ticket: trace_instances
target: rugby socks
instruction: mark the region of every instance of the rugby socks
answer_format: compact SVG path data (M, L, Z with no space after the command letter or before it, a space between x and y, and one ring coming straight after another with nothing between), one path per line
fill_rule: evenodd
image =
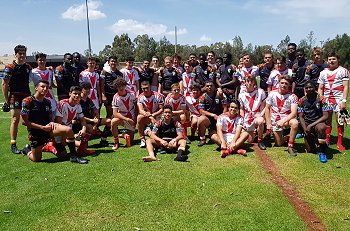
M288 144L288 148L293 148L294 144L294 141L289 141Z
M326 141L329 145L330 143L330 139L332 128L332 126L327 125L326 128Z
M118 138L114 138L114 144L119 144L119 138L117 137Z
M10 141L11 145L16 145L16 140L12 140Z
M318 139L319 147L319 152L324 153L327 145L326 143L326 139L322 139L320 138Z
M69 149L71 155L76 155L75 143L75 139L73 138L68 138L67 136L66 141L67 145Z
M338 148L341 146L343 146L343 138L344 130L344 126L339 126L337 127L338 133L338 139L337 144Z
M263 138L262 137L258 137L258 143L262 142Z

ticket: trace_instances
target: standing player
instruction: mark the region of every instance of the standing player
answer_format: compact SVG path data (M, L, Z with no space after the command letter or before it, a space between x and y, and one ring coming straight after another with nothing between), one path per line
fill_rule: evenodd
M309 64L310 66L310 62L306 59L305 58L305 54L303 49L298 49L296 52L297 58L297 62L294 63L292 67L292 81L293 79L292 91L298 98L299 99L304 96L304 85L307 80L305 76L306 69Z
M297 45L294 43L289 43L287 47L287 49L288 59L286 63L287 67L287 68L291 69L296 60L296 55Z
M127 90L134 92L136 95L136 97L139 93L139 76L137 70L133 68L134 64L134 58L132 57L128 57L126 60L126 64L125 68L123 68L119 71L122 73L127 84L126 89Z
M32 161L36 162L41 161L43 148L50 138L57 136L63 137L68 145L70 152L71 162L76 162L82 164L86 164L87 160L78 157L75 148L74 135L72 130L70 127L52 122L52 112L49 100L44 97L47 95L49 87L49 82L45 80L39 80L35 86L35 94L24 99L22 103L22 108L21 115L25 125L26 125L29 135L30 146L26 146L23 150L23 153ZM60 144L56 144L57 151L56 156L62 158L68 156L64 147L61 142Z
M237 153L241 155L246 155L246 150L240 148L243 143L247 140L248 136L247 132L243 130L243 118L239 115L240 105L236 99L229 103L228 112L221 114L218 118L216 126L217 128L217 134L215 134L215 139L212 140L221 147L221 157L224 158L232 153Z
M194 81L195 75L193 72L193 70L192 66L190 66L188 62L185 62L184 65L185 71L182 75L182 81L180 86L181 88L181 93L186 97L190 95L191 90L191 86L192 86Z
M267 148L263 142L263 137L265 120L264 119L265 107L265 103L266 95L263 89L257 88L257 84L255 76L250 75L246 75L245 78L246 87L246 91L239 95L239 100L241 107L241 115L244 119L244 126L249 135L249 143L253 142L255 137L254 131L257 129L258 141L258 146L261 150L265 150Z
M275 67L274 66L273 54L270 52L266 52L264 55L264 63L259 65L258 66L258 74L260 78L260 88L264 90L267 96L268 92L268 86L267 81L270 75L270 74Z
M87 64L88 68L82 72L80 74L79 81L80 83L85 82L89 82L92 86L89 97L93 102L96 108L98 109L100 108L101 100L101 92L100 85L99 80L100 82L100 78L99 73L95 72L96 63L96 59L93 57L89 57L87 61Z
M170 56L166 56L164 60L165 66L159 70L160 75L159 76L159 83L158 92L166 96L170 93L171 89L171 85L175 83L179 83L182 81L182 77L180 73L179 74L173 66L173 60Z
M158 81L158 80L155 74L155 70L152 68L150 68L150 63L148 60L144 60L143 63L143 65L137 68L139 77L141 79L139 80L140 86L140 94L142 91L141 86L141 82L145 81L149 82L150 87L151 85L151 90L153 91L157 91Z
M113 114L112 109L112 103L113 97L117 91L114 86L114 81L119 77L123 77L123 75L117 68L118 64L117 57L115 56L110 56L108 59L109 66L108 70L103 69L100 76L101 77L100 81L102 100L103 104L104 103L106 110L106 118L112 119L111 118Z
M339 65L339 57L336 53L332 52L328 55L328 62L329 68L327 68L321 72L318 81L319 85L318 92L321 95L323 95L328 99L331 109L339 115L342 110L346 110L346 104L348 95L349 81L349 74L348 70ZM337 120L338 138L337 147L339 151L343 151L346 149L343 145L344 125ZM328 118L327 125L326 135L327 143L330 144L330 136L332 128L332 114L330 113Z
M326 67L327 69L327 65L324 61L322 57L323 57L323 52L321 48L315 47L312 52L312 57L311 57L313 62L309 65L307 66L305 74L305 78L314 82L317 90L318 88L318 84L317 82L320 74Z
M195 82L201 86L203 93L205 90L204 86L206 81L210 79L214 81L215 73L212 67L208 65L208 63L206 60L206 55L204 54L200 54L199 57L199 65L193 68L193 73L195 74L194 81Z
M196 84L193 84L191 87L191 92L189 96L186 96L187 109L188 108L190 113L191 127L191 139L189 140L194 140L195 132L197 131L199 119L201 115L201 114L199 111L199 100L202 94L200 85Z
M154 126L149 139L146 141L147 145L148 156L143 157L143 161L148 162L155 161L157 160L154 152L154 148L161 148L169 150L176 149L177 147L177 157L173 160L180 161L186 161L189 157L185 154L186 146L186 142L183 136L182 129L181 125L172 118L172 109L170 105L165 105L163 109L163 114L162 119L158 120Z
M250 55L248 54L244 54L242 57L242 67L240 70L239 80L241 84L240 89L240 93L244 92L246 89L245 82L245 76L247 75L251 75L255 77L258 75L259 68L251 63Z
M135 92L126 90L127 86L127 81L123 78L118 78L114 83L116 90L117 88L117 93L114 95L112 105L114 118L113 118L111 123L113 138L114 136L114 145L112 148L115 152L119 147L118 125L124 126L128 131L122 136L125 138L127 147L131 147L134 137L135 126L136 116L135 110L136 98Z
M57 90L58 100L61 100L69 98L69 92L71 87L74 86L78 86L79 84L79 80L78 76L75 75L75 69L72 65L72 61L73 59L71 54L70 53L66 53L65 55L64 53L64 60L63 64L55 68L55 76L57 84Z
M270 92L266 101L266 107L265 111L266 115L267 129L272 129L275 139L275 145L279 146L283 145L288 140L288 153L292 156L296 156L297 154L293 147L295 138L298 128L298 122L296 118L297 114L298 104L298 100L296 95L292 94L290 90L291 84L291 76L285 75L280 77L279 84L279 89ZM283 130L290 127L290 132L288 136L283 136Z
M154 124L158 120L159 120L163 109L164 101L164 96L157 92L151 90L150 82L144 80L141 84L141 89L143 92L138 96L137 103L139 113L137 117L138 129L139 134L141 143L140 146L142 148L146 147L145 132L146 125L150 123Z
M181 65L181 58L182 60L181 56L180 56L176 54L173 57L173 66L179 74L182 74L185 70Z
M287 68L286 63L286 58L283 56L276 58L276 69L272 70L269 77L267 81L268 87L268 95L271 91L276 90L280 89L279 88L279 83L281 76L285 75L292 76L292 70Z
M10 127L11 149L12 153L16 154L20 154L21 152L17 147L16 142L18 131L18 125L20 120L21 104L23 99L27 97L31 94L29 86L29 74L31 70L31 66L26 62L26 54L27 48L22 45L18 45L14 48L15 54L15 60L10 64L5 66L2 83L2 90L5 102L3 109L5 111L11 111L11 123Z
M85 70L84 66L81 63L81 56L78 52L74 52L72 55L73 61L72 66L74 70L74 79L77 79L78 80L80 76L80 73Z
M305 89L306 95L299 100L299 105L298 110L300 123L305 133L304 139L306 148L309 153L313 153L317 150L319 157L320 161L324 163L327 162L327 157L325 153L325 150L327 146L326 141L326 122L328 118L330 109L327 100L324 96L319 95L316 91L315 86L313 81L310 80L305 83Z
M216 57L214 51L209 51L207 54L207 61L209 66L214 70L218 69L217 68L216 61L215 63Z

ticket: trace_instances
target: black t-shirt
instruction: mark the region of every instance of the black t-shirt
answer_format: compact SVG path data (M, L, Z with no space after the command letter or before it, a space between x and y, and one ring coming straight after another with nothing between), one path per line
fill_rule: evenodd
M233 65L226 65L224 64L220 66L217 74L217 78L219 78L221 84L224 84L229 82L233 80L237 81L236 82L232 84L226 86L224 87L230 89L234 90L239 84L238 75L240 74L237 72L237 68Z
M314 122L323 116L323 111L327 111L330 109L328 105L327 101L325 97L318 94L315 101L309 101L307 97L306 96L302 97L299 101L298 109L298 113L302 115L304 119L307 124L310 124Z
M210 79L214 81L214 77L215 77L213 69L209 66L203 67L199 65L195 67L193 71L195 74L194 81L200 85L202 87L204 86L206 81Z
M199 104L198 109L203 109L208 112L213 113L217 115L219 115L223 113L223 105L226 105L227 103L227 102L226 98L222 97L219 96L217 92L218 91L215 91L213 96L210 96L206 93L203 94L199 99Z
M115 71L115 72L111 70L110 71L102 70L100 77L104 79L104 85L105 93L109 95L114 95L117 91L114 86L113 83L118 77L122 77L123 79L123 74L118 70Z
M263 90L267 91L267 86L268 88L266 81L267 83L268 77L269 77L271 72L274 68L274 65L273 65L270 67L269 67L265 64L261 64L263 65L259 65L258 74L260 77L260 88L265 89Z
M75 74L76 69L73 67L69 65L63 65L65 64L58 66L55 71L55 73L56 79L61 81L62 85L57 87L57 94L60 95L68 95L69 93L70 88L73 86L79 86L79 75L77 78Z
M161 138L176 138L177 136L177 128L176 123L172 118L169 124L165 123L165 121L161 120L158 121L155 126L153 130L157 132L157 136Z
M82 108L82 111L84 115L84 117L92 119L94 118L94 116L93 112L95 108L95 106L93 102L90 98L87 98L85 102L82 98L80 101L80 104Z
M140 90L141 88L141 83L144 81L148 81L151 86L152 84L153 77L155 72L154 69L151 68L147 69L147 70L142 67L139 69L138 70L140 80L139 78L139 80ZM142 71L139 70L141 69Z
M30 95L29 80L29 75L32 68L31 67L28 63L20 64L18 64L14 61L13 63L6 66L4 70L4 75L5 78L9 78L9 90L11 94L14 93L19 93L25 95Z
M179 83L182 79L182 78L181 74L178 73L175 68L172 67L171 69L164 68L161 72L159 79L159 81L165 91L171 91L171 85L175 83Z
M300 62L295 62L292 68L292 77L294 83L295 81L296 87L304 87L304 85L307 80L305 77L306 68L310 63L309 61L305 59L304 61Z

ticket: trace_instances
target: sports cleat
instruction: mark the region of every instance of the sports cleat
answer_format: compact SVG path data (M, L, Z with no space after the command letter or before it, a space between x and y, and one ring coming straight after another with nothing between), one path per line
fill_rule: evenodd
M288 150L287 150L290 155L293 156L297 156L297 153L295 149L293 148L288 148Z
M101 145L99 146L105 147L109 146L109 144L107 140L101 140L99 144Z
M339 151L345 151L346 150L345 147L341 144L337 144L337 147Z
M297 133L295 139L299 139L304 137L304 134L302 133Z
M266 150L266 146L265 145L263 142L259 142L258 145L259 149L262 150Z
M221 152L221 158L227 158L225 157L229 155L229 153L227 149L226 149L222 149Z
M324 153L320 153L322 152L318 153L319 155L319 159L321 163L326 163L328 161L327 158L326 154Z
M119 149L119 143L115 143L112 148L112 150L113 150L115 151Z
M71 156L70 159L70 160L72 163L87 164L88 162L89 161L85 159L80 157L75 156Z
M186 155L178 155L173 159L176 161L185 162L188 158L188 156Z
M24 148L21 150L22 154L27 155L31 150L31 148L29 144L26 144Z
M159 154L166 154L167 153L165 149L162 147L158 149Z
M18 149L16 145L17 144L11 144L11 150L13 154L22 154L21 150Z
M206 140L204 139L205 140L200 140L200 141L197 146L200 147L206 144Z
M53 143L47 143L42 149L43 152L50 152L54 154L55 155L57 155L57 151L56 148L51 144Z
M141 148L145 148L146 146L146 140L145 139L141 139L140 149Z

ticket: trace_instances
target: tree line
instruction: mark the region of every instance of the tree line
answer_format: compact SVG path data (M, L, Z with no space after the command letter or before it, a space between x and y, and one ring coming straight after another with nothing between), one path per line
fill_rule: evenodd
M173 56L175 53L175 45L170 42L165 36L158 41L146 34L142 35L138 35L133 41L126 33L120 35L116 35L110 45L105 45L104 49L97 54L92 55L98 57L101 61L105 60L112 55L116 55L120 61L125 61L126 57L134 56L135 61L141 62L144 60L150 60L154 56L158 56L161 61L167 56ZM239 57L245 53L249 53L254 64L258 64L263 62L263 54L268 51L273 53L275 56L287 54L287 46L291 41L288 34L276 47L269 45L253 45L249 43L245 46L240 36L235 36L232 40L232 42L217 42L210 45L197 46L195 45L181 45L177 44L176 49L176 53L185 59L189 57L190 53L200 54L201 53L207 53L210 51L214 51L217 57L222 57L225 51L233 54L233 62L237 64L239 60ZM303 48L307 57L311 58L311 52L313 48L317 46L322 48L325 54L332 51L336 51L340 57L340 62L345 68L350 68L350 37L345 33L342 35L337 35L335 38L324 41L320 41L320 45L316 45L317 41L312 30L308 35L297 44L299 48ZM89 54L86 50L84 54Z

